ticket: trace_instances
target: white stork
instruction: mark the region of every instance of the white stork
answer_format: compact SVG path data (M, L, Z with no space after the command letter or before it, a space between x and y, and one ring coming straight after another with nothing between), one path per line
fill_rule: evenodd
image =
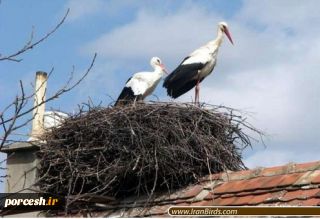
M60 126L63 122L63 121L69 117L69 115L65 113L58 111L45 111L44 115L44 119L43 128L46 130L51 129L51 128ZM30 137L29 137L27 141L36 141L34 140L38 139L32 136Z
M44 129L49 129L53 127L57 127L62 124L63 121L69 117L69 115L65 113L58 111L45 111L44 116Z
M135 103L135 101L144 99L154 91L160 80L166 72L164 65L163 65L161 60L157 57L153 57L150 61L150 65L154 68L154 72L141 72L135 73L132 77L127 80L126 84L118 98L115 104L115 106L119 104L127 104L132 102Z
M218 27L217 36L215 40L209 42L205 45L201 47L193 52L183 60L179 66L166 78L163 85L167 90L168 95L174 98L176 98L187 92L196 86L195 91L195 103L199 103L199 95L200 87L199 85L202 80L212 72L216 64L217 56L218 51L223 39L224 33L233 45L233 42L226 22L219 22Z

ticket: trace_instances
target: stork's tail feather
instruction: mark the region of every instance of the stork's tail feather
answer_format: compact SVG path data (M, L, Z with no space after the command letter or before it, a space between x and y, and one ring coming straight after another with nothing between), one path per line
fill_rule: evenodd
M115 106L122 105L126 105L132 103L136 100L142 99L140 97L141 95L138 96L134 95L134 93L130 87L124 87L124 88L118 98L114 105Z

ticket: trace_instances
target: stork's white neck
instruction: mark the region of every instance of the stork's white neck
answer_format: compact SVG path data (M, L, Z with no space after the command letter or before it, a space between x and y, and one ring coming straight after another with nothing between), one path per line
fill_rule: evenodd
M220 29L222 28L218 28L217 35L216 39L213 40L208 43L208 46L216 48L216 47L220 47L224 37L224 34L222 30Z
M219 28L218 27L217 38L216 36L216 41L218 45L219 46L220 46L223 40L224 36L224 35L223 31Z
M161 67L157 65L157 66L154 67L154 74L156 74L160 76L161 78L164 74L164 72L162 68L163 67Z

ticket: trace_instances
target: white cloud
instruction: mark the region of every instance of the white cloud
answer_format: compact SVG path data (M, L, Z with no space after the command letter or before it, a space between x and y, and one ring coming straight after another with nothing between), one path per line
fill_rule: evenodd
M264 129L271 134L285 135L287 126L286 122L291 119L296 117L297 111L296 113L297 108L292 106L291 95L294 89L294 85L290 74L281 75L283 69L275 70L274 68L272 73L269 73L268 68L263 71L244 72L233 75L227 75L224 81L224 88L220 85L216 86L219 82L214 81L214 78L204 83L201 93L202 100L211 103L226 105L232 107L242 109L245 111L254 112L258 120L255 121L255 125Z
M66 8L70 8L70 12L67 20L71 22L87 16L92 15L100 11L104 6L103 2L100 0L89 0L91 1L85 0L69 0L67 4L66 3Z
M214 72L202 84L200 100L216 104L222 104L254 112L254 117L251 122L259 128L267 131L273 137L265 151L259 151L246 159L250 166L260 164L269 166L291 161L308 161L308 158L314 158L314 154L307 152L314 150L319 144L317 139L320 120L318 113L320 109L320 80L318 51L320 50L320 30L316 21L320 19L320 14L315 11L320 2L307 1L306 5L296 1L266 1L258 3L254 1L244 1L242 9L228 22L236 45L232 47L226 40L219 52L218 63ZM173 69L181 60L187 54L207 41L214 38L216 34L216 25L218 21L222 20L220 16L193 3L181 8L174 13L160 14L142 7L133 21L103 34L83 48L84 52L97 51L103 59L123 65L145 65L150 57L156 55L162 58L169 69ZM177 99L189 101L193 91ZM273 158L268 160L262 162L263 158ZM306 152L301 154L301 146ZM128 70L125 74L131 74ZM166 91L162 90L164 96ZM295 151L301 155L296 155Z
M127 24L112 31L104 34L97 39L86 46L85 51L96 51L102 57L115 60L119 59L132 60L147 59L155 55L166 58L166 60L174 60L169 62L177 61L190 52L195 46L199 46L208 40L212 39L215 35L216 31L216 23L220 20L214 15L208 17L203 11L196 8L190 8L165 16L161 15L145 10L141 10L138 14L136 19L131 23Z

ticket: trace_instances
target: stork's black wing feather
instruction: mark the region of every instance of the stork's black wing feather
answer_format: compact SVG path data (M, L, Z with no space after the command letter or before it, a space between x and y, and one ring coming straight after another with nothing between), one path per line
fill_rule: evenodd
M197 79L198 71L202 69L206 64L202 63L191 63L193 64L188 64L184 65L180 64L165 80L163 86L163 87L167 88L167 92L170 97L176 98L187 92L193 88L196 85L198 78ZM186 57L183 62L188 58L190 57Z
M186 56L188 57L185 57L176 69L170 74L165 78L164 82L163 87L167 88L167 85L176 78L177 74L176 75L177 70L182 64L183 62L189 58L190 58L190 56Z
M136 96L131 88L132 87L127 87L125 86L121 92L116 102L115 102L114 106L120 105L126 105L133 102L135 99L138 100L143 96L140 95ZM131 77L127 80L126 84L130 81L132 77Z
M124 105L129 104L129 103L134 101L135 97L135 96L131 88L129 87L124 87L117 100L114 105L116 106L120 104Z

